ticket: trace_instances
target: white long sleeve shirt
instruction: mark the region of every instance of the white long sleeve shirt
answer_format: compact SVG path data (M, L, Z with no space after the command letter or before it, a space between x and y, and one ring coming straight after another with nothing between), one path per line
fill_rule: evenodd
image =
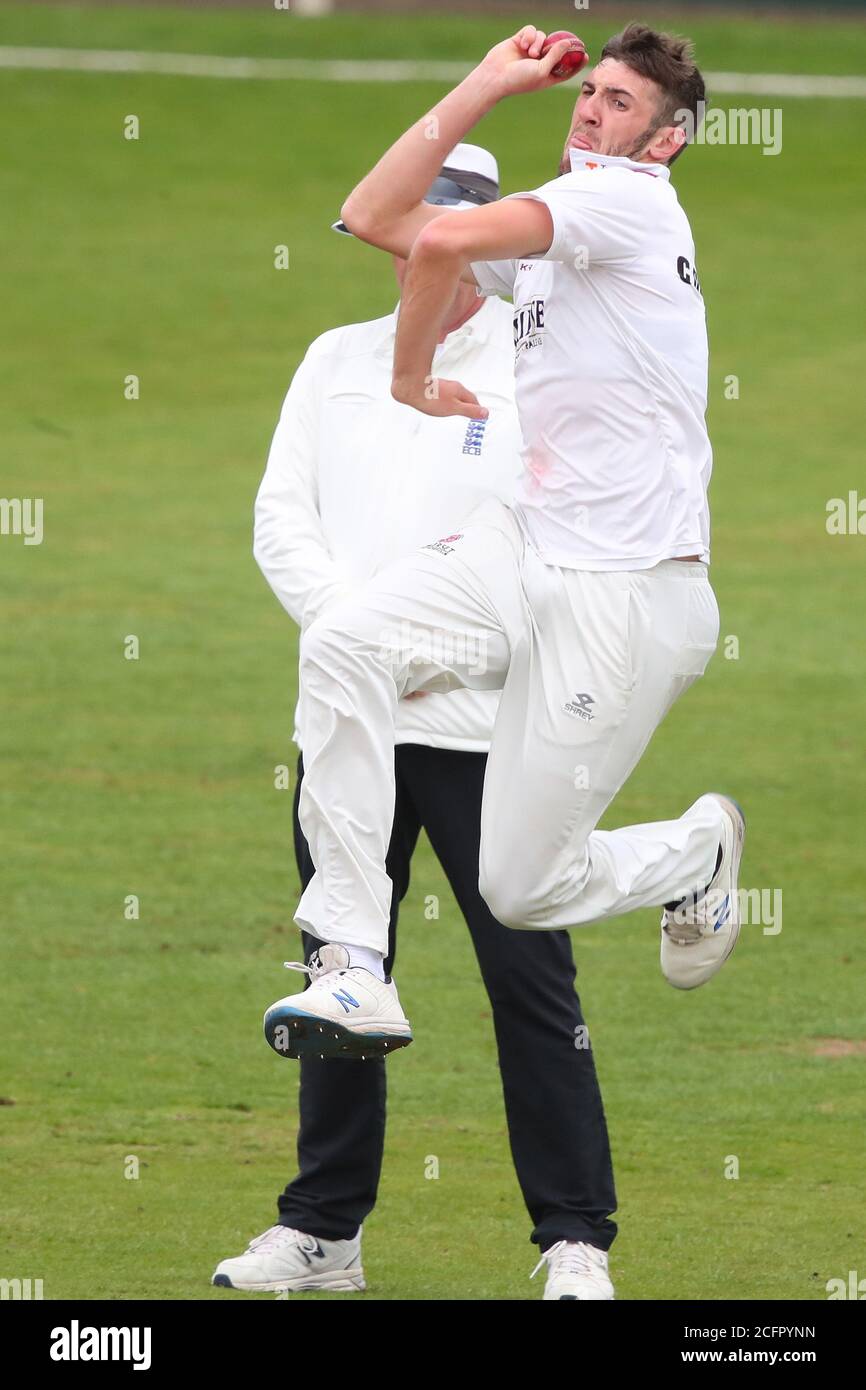
M333 601L349 593L391 561L458 528L477 502L494 493L510 504L521 470L522 438L514 398L514 350L511 306L491 295L471 318L436 347L434 374L463 382L490 411L487 421L430 417L392 399L392 360L399 305L385 318L331 329L312 342L291 383L274 436L255 508L254 557L285 610L303 629ZM471 751L488 750L499 693L463 690L399 702L395 741ZM295 717L295 742L300 745L300 701Z

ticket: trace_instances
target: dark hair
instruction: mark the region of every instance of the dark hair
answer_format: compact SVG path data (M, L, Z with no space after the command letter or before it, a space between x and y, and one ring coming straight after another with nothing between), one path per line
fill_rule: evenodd
M676 119L677 112L687 110L692 114L695 129L698 122L699 103L705 100L705 82L693 59L693 45L689 39L655 31L641 23L633 22L607 42L602 50L601 59L609 58L620 61L642 76L656 83L663 93L663 99L658 109L659 125L675 125L683 123ZM682 152L683 146L669 159L670 164Z

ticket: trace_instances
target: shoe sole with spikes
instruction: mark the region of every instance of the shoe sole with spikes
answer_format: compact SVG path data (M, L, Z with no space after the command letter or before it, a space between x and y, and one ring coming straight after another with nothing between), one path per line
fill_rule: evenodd
M264 1034L269 1045L282 1057L297 1059L303 1057L338 1058L356 1060L380 1058L397 1049L408 1045L414 1040L411 1032L385 1032L380 1026L367 1034L351 1030L333 1020L306 1013L294 1008L280 1006L267 1011L264 1020Z

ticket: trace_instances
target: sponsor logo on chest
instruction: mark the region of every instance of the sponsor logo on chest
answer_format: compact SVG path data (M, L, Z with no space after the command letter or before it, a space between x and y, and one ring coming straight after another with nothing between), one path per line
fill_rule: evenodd
M542 346L545 324L545 297L538 296L533 298L515 310L513 324L515 355L519 356L522 352Z

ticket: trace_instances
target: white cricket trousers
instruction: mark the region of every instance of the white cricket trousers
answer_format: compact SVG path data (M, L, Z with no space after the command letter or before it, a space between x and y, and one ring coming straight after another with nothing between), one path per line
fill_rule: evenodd
M314 621L301 638L304 767L299 816L317 870L296 910L296 923L323 941L362 945L386 954L392 887L385 868L394 810L394 724L398 700L411 691L502 689L483 785L479 890L498 921L515 928L551 930L576 926L645 906L668 903L710 882L723 827L719 804L703 795L681 818L602 832L594 829L672 704L703 672L717 644L720 618L705 564L667 560L648 570L592 572L546 565L524 538L512 509L491 497L473 511L460 532L397 561Z

